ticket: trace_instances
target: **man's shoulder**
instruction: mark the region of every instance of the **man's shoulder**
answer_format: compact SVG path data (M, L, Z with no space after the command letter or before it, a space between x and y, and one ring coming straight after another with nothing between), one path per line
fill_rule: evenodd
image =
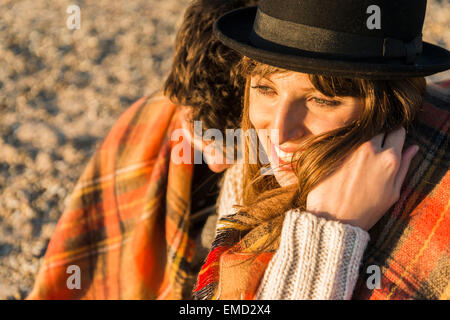
M137 130L142 131L145 127L150 126L155 130L167 126L176 112L177 108L177 105L171 102L169 98L160 93L144 96L137 100L129 107L125 110L113 126L108 136L113 135L113 136L126 134L125 133Z
M131 124L136 123L143 124L149 122L153 122L157 119L162 120L160 117L166 118L168 114L168 116L172 116L177 107L177 105L170 101L171 100L160 92L156 92L156 93L149 95L144 96L134 102L131 106L126 109L115 124L114 126L120 126L124 124Z
M173 103L164 95L159 93L151 95L145 96L139 99L126 109L114 124L101 145L99 150L104 158L120 158L120 162L133 163L145 161L155 156L163 142L172 123L178 107Z

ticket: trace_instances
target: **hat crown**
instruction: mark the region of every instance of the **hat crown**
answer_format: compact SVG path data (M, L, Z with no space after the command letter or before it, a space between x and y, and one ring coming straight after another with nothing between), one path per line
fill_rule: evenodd
M220 41L243 55L265 64L293 71L315 74L373 79L401 79L411 77L425 76L450 69L450 52L444 48L422 41L422 31L426 8L427 0L259 0L257 7L242 8L227 13L219 18L214 25L214 32Z
M257 9L270 16L278 19L325 29L368 36L399 39L398 40L408 41L421 34L424 22L427 0L323 0L319 1L315 0L259 0ZM375 12L367 9L373 5L378 6L379 10L380 28L368 28L367 22Z

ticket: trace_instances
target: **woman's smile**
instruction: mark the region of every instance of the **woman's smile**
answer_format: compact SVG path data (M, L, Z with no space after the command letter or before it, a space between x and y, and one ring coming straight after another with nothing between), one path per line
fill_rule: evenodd
M269 139L271 148L270 150L271 164L275 164L278 163L279 165L279 170L289 171L293 171L293 169L291 165L291 160L295 152L287 152L283 151L281 147L275 144L270 140ZM293 149L293 151L297 150Z

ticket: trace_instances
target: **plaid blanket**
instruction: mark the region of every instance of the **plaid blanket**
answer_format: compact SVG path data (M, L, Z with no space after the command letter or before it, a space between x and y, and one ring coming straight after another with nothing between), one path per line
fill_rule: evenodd
M177 164L171 161L171 149L176 142L170 142L170 134L181 125L177 115L177 107L164 96L158 95L151 97L144 97L137 101L122 115L86 167L71 196L70 203L60 218L47 250L33 289L28 299L182 299L184 286L190 272L189 268L195 247L194 241L188 237L190 193L193 165ZM72 272L69 266L79 266L81 289L68 286Z
M371 241L366 250L360 276L352 299L450 299L450 271L449 248L450 220L449 212L450 198L449 150L448 145L450 118L449 108L450 102L450 80L436 85L429 85L425 101L412 130L408 131L405 146L416 144L420 147L419 153L413 160L403 186L400 199L370 231ZM222 218L219 222L218 233L206 262L199 274L194 296L198 299L251 299L255 297L259 283L276 247L260 254L251 254L270 229L266 224L253 229L252 218L239 214ZM378 266L380 284L370 289L366 281L375 273L367 268L373 265Z
M195 242L189 232L189 214L193 165L177 164L169 157L175 142L169 141L172 131L181 127L176 107L163 96L141 97L120 118L90 161L73 192L69 205L63 214L52 237L29 299L181 299L190 297L190 286L185 286L192 274L191 264L195 248ZM429 93L417 120L416 131L408 131L406 144L418 144L421 148L418 155L414 158L404 184L400 199L370 232L372 239L366 251L359 281L353 295L353 299L448 299L450 294L450 268L448 235L450 229L449 206L449 158L448 145L450 117L448 108L450 81L429 87ZM252 253L264 233L271 232L270 222L253 230L252 217L231 218L220 223L225 225L217 238L199 275L195 294L201 298L214 298L219 288L224 298L253 299L259 283L274 250L256 255ZM372 264L381 268L381 288L369 290L365 283L367 277L366 270ZM68 282L72 265L79 266L81 289L69 289ZM236 279L236 274L246 274L252 276ZM221 278L230 279L219 286ZM217 263L224 257L222 267Z

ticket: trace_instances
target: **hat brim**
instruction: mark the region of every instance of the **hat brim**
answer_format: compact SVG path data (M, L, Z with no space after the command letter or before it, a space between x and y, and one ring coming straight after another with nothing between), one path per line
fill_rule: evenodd
M296 49L294 54L292 49L279 45L274 45L269 49L262 49L252 44L249 40L257 10L255 6L232 11L220 17L214 24L214 31L217 37L222 43L244 55L262 63L289 70L305 73L320 74L328 76L337 76L373 79L395 79L427 76L450 69L450 52L445 49L423 41L423 52L416 60L414 64L406 64L403 59L391 59L387 61L378 59L346 59L328 54L305 51Z

